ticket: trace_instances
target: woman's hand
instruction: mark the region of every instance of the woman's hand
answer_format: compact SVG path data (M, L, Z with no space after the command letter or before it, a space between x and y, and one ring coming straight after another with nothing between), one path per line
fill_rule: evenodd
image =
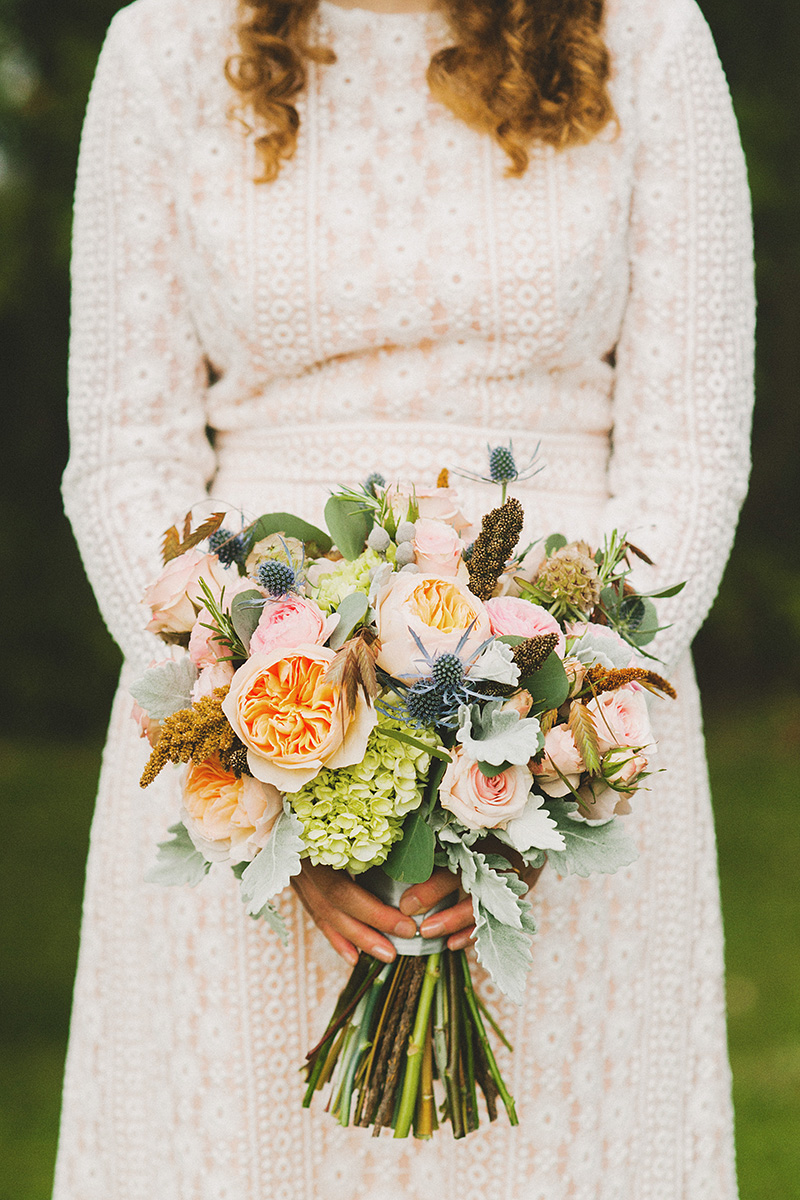
M299 875L293 877L291 882L306 910L337 953L354 965L361 950L385 962L392 962L396 956L395 948L381 933L389 933L399 937L415 937L416 926L409 916L382 902L352 880L346 872L320 865L314 866L304 859ZM450 876L450 887L442 894L452 891L454 881Z
M423 937L447 936L447 946L452 951L464 948L473 937L475 929L471 896L463 896L457 903L426 918L419 929ZM459 885L456 877L445 869L438 868L427 882L413 885L406 891L400 901L400 911L412 917L427 911L442 900ZM527 867L517 855L504 846L503 852L507 858L517 860L513 864L529 889L534 886L543 868L534 869Z

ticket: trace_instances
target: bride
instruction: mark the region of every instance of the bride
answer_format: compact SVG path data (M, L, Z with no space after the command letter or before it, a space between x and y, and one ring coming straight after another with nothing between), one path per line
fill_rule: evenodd
M56 1181L55 1200L490 1200L734 1200L735 1192L714 840L690 644L712 601L728 554L747 478L752 374L752 266L746 178L728 93L709 33L691 0L307 0L137 0L113 19L88 108L76 194L70 457L64 499L105 619L125 654L93 824ZM280 507L318 521L329 489L378 471L390 480L434 481L443 466L481 472L486 445L510 440L522 460L539 444L544 471L517 489L532 531L591 537L622 528L656 561L639 582L690 580L660 611L668 624L653 645L679 690L679 702L652 713L663 768L629 820L641 859L618 876L563 880L545 869L530 895L540 927L524 1006L515 1008L482 983L517 1049L505 1066L522 1121L515 1131L499 1122L456 1144L377 1141L300 1107L299 1063L321 1030L357 947L391 956L386 934L409 918L308 868L280 904L292 932L288 950L243 911L231 876L215 872L195 891L143 883L156 843L179 809L175 781L165 775L144 795L136 784L148 751L130 718L129 682L159 651L144 630L140 593L156 572L159 532L208 493L250 516ZM470 938L470 914L457 904L441 919L454 947ZM429 907L445 883L435 880L404 898L403 912ZM491 506L491 492L470 483L461 498L473 517Z

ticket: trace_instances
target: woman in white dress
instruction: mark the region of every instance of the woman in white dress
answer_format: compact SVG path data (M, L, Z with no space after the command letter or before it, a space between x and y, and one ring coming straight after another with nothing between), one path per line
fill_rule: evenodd
M138 0L114 19L101 59L87 117L77 189L71 394L72 449L64 498L106 622L126 655L93 824L55 1193L57 1200L704 1200L735 1198L716 862L699 712L688 647L717 590L746 485L752 378L752 263L746 178L730 101L711 38L693 0L454 0L431 12L425 0L363 0L364 8L313 0L253 4L276 93L295 60L263 32L307 14L309 42L335 51L315 58L266 116L286 139L258 146L262 117L249 128L230 111L247 83L269 89L251 60L224 74L228 58L255 45L233 0ZM198 889L163 889L142 880L180 800L168 772L145 795L136 784L148 751L131 719L127 684L158 651L144 629L140 594L157 569L160 530L208 492L251 516L280 507L318 520L330 487L369 475L433 482L442 466L482 469L486 445L509 441L523 461L540 441L543 472L517 489L532 531L588 536L624 528L657 562L641 582L691 581L661 612L669 625L655 644L680 697L653 707L662 767L628 821L642 856L629 870L585 881L544 871L531 894L540 927L524 1006L516 1010L483 981L517 1049L503 1061L522 1121L514 1131L501 1120L456 1144L446 1133L429 1144L375 1139L301 1108L299 1068L349 970L291 892L280 901L292 931L289 949L245 914L230 874L216 868ZM383 945L356 890L325 901L325 879L308 877L303 897L340 951ZM459 84L458 55L431 57L453 44L472 45L472 75ZM491 490L468 484L462 494L472 516L492 503ZM505 73L501 85L478 92L487 71Z

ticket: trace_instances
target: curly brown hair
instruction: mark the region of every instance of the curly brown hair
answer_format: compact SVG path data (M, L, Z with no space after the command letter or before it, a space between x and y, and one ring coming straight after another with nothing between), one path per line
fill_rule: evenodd
M528 166L530 146L537 140L560 149L592 140L615 116L608 88L610 57L602 34L603 0L440 0L455 42L434 54L426 74L432 95L468 125L493 137L509 156L509 174L520 176ZM295 149L300 121L294 101L307 82L306 62L334 63L334 51L310 41L311 23L319 0L240 0L238 31L239 51L226 63L226 76L263 132L255 141L262 163L261 182L273 181Z

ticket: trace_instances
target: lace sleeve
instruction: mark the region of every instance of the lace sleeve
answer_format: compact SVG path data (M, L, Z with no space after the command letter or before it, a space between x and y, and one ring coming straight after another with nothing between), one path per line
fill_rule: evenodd
M658 47L640 55L638 101L640 132L630 233L631 285L621 337L618 343L609 508L604 525L624 529L655 559L655 569L636 568L637 584L648 589L688 579L680 596L659 603L659 619L668 626L647 650L673 665L689 646L713 602L730 549L749 474L749 432L753 390L753 267L749 196L743 157L727 87L708 28L692 0L660 6L666 25L657 32Z
M73 242L73 303L69 374L71 451L63 482L64 502L104 619L126 657L147 663L159 644L142 630L147 617L140 605L141 591L159 569L158 535L176 517L204 497L214 458L205 431L204 398L208 375L182 287L180 238L170 191L170 156L159 89L141 44L127 26L130 10L115 18L103 48L87 110L78 169Z

